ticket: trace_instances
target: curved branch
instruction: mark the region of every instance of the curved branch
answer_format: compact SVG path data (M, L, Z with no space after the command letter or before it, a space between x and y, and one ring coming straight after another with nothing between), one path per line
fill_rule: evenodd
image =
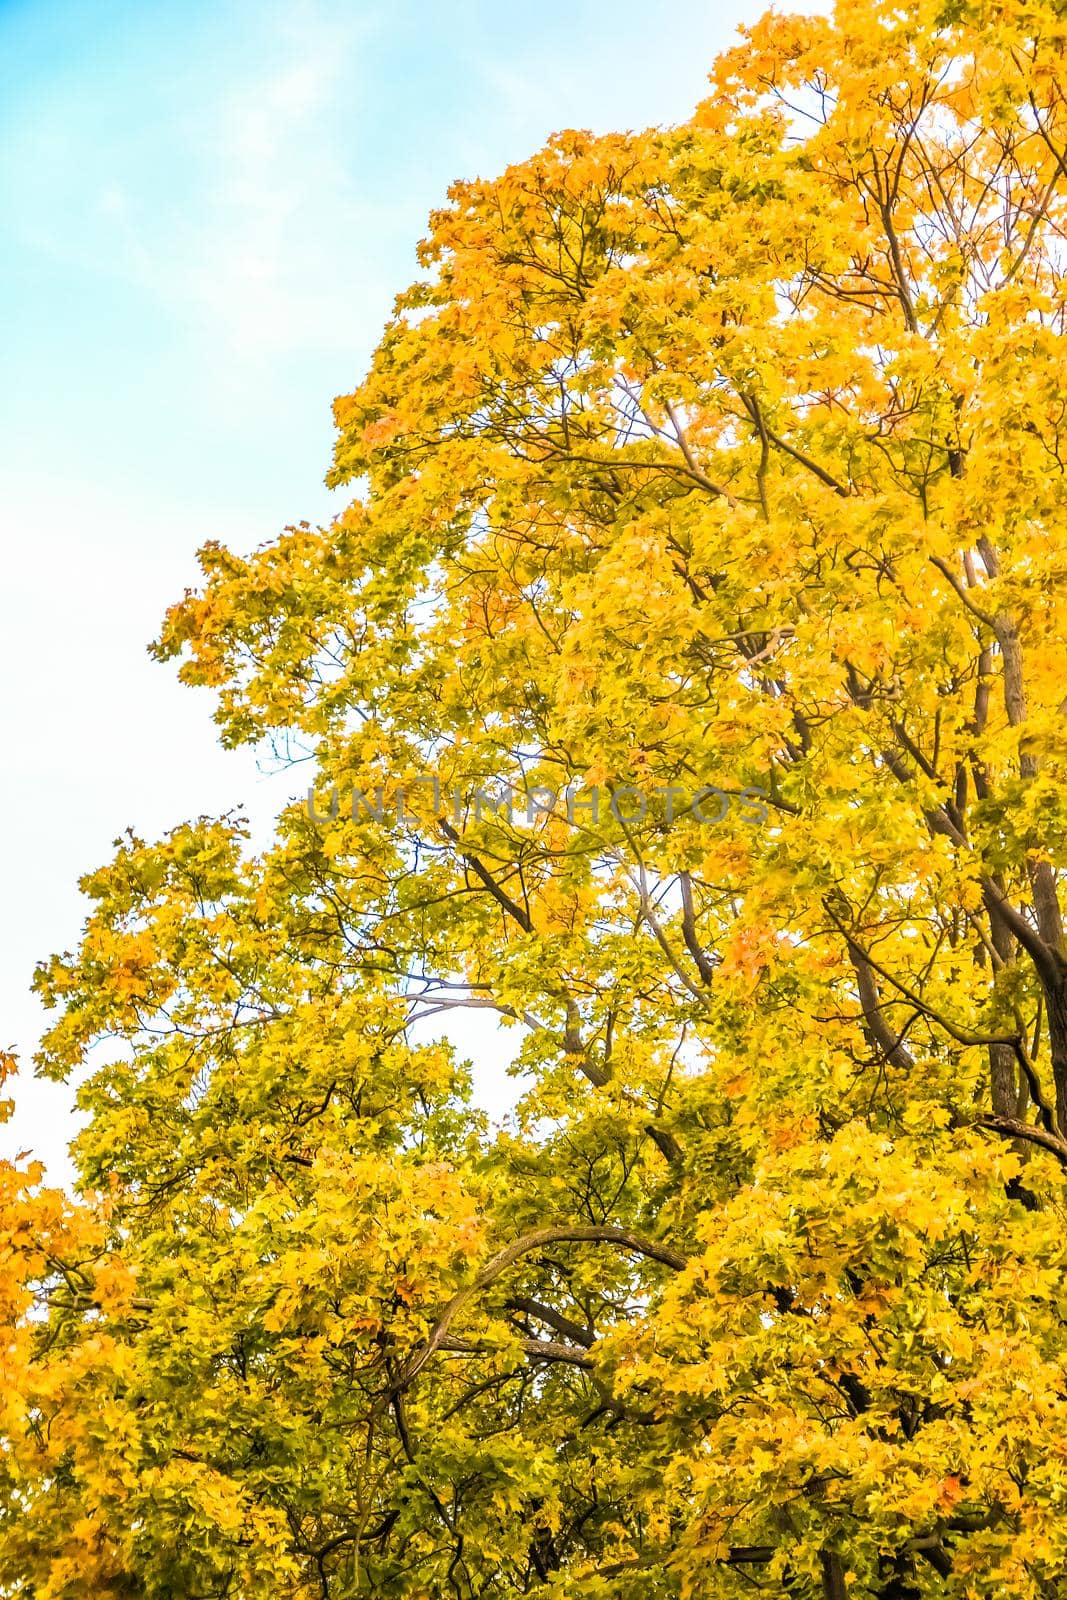
M683 1255L664 1244L646 1239L628 1230L607 1225L579 1226L564 1225L540 1229L521 1236L494 1255L470 1284L459 1290L438 1318L427 1340L409 1359L391 1387L384 1403L410 1384L437 1351L442 1348L453 1322L475 1296L488 1287L525 1254L549 1244L569 1242L611 1244L656 1261L679 1272L688 1263Z
M887 1023L869 962L860 946L854 940L848 939L847 946L855 975L864 1019L870 1038L888 1062L904 1070L911 1070L915 1065L914 1057L903 1043L903 1036L896 1036Z
M1062 1166L1067 1167L1067 1142L1042 1128L1010 1117L990 1115L979 1118L974 1125L1003 1136L1021 1140L1035 1145L1053 1154Z

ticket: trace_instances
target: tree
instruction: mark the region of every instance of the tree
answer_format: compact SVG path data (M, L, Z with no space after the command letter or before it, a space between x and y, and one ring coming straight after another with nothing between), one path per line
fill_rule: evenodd
M252 853L239 818L201 819L152 844L131 836L85 886L95 905L80 949L41 968L40 992L62 1012L43 1049L47 1071L70 1073L103 1036L127 1047L82 1087L81 1178L108 1198L107 1229L126 1276L105 1306L52 1309L46 1363L78 1373L62 1406L97 1408L122 1452L68 1447L29 1508L9 1497L0 1545L17 1596L542 1596L1051 1597L1067 1586L1064 1187L1067 1158L1067 967L1059 902L1065 843L1065 200L1064 16L1050 0L841 0L832 18L765 16L715 68L710 97L684 125L634 136L566 133L499 179L453 186L363 384L337 404L336 483L353 485L353 504L329 529L299 525L248 558L208 545L202 586L170 611L155 653L215 692L224 743L265 742L313 776L314 804L293 801L267 851ZM517 1119L495 1131L471 1103L467 1072L430 1026L445 1011L488 1007L520 1038ZM87 1517L106 1527L111 1568L79 1581L64 1553ZM500 783L532 799L508 811Z
M100 1196L94 1209L75 1205L60 1191L43 1186L43 1168L38 1161L24 1166L25 1152L15 1161L0 1161L0 1433L0 1517L4 1524L4 1567L0 1582L2 1594L27 1591L9 1586L14 1573L25 1576L38 1559L31 1551L41 1535L56 1534L57 1542L48 1555L57 1584L75 1573L90 1593L94 1579L107 1572L106 1536L101 1522L90 1515L77 1522L62 1491L65 1461L86 1454L95 1459L101 1438L100 1419L71 1405L81 1374L94 1373L116 1344L98 1318L112 1307L129 1272L106 1245L108 1206ZM54 1329L47 1320L52 1309L57 1317L94 1315L95 1325L83 1322L77 1347L53 1357ZM16 1071L16 1061L11 1054L0 1050L0 1085ZM0 1100L0 1122L9 1117L13 1102Z

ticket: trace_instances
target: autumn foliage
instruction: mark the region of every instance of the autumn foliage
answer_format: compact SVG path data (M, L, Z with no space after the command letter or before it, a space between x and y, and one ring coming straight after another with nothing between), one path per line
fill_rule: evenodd
M12 1310L0 1510L0 1592L24 1600L346 1600L353 1595L610 1600L781 1595L800 1600L1063 1596L1067 1591L1067 966L1060 905L1067 820L1067 381L1067 18L1052 0L842 0L832 18L768 15L715 67L707 100L677 128L605 137L570 131L496 180L455 184L361 387L338 402L334 481L355 497L332 527L297 526L247 558L209 544L202 587L171 609L155 652L214 693L224 742L266 742L321 794L382 791L384 806L316 823L297 797L260 853L234 816L185 823L156 844L130 837L85 885L93 904L81 948L42 966L38 985L59 1016L42 1050L46 1071L78 1074L88 1123L76 1147L94 1243L67 1248L79 1277L40 1272L38 1320ZM497 783L765 791L762 824L730 808L714 827L658 798L643 817L395 806L429 774L460 795ZM476 1107L460 1055L434 1034L442 1015L489 1009L516 1055L515 1118L498 1129Z

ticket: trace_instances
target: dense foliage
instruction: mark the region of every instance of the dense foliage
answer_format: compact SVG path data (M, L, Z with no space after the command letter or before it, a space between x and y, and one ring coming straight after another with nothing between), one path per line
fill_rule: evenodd
M1062 81L1067 17L1055 0L841 0L832 18L767 16L715 67L708 100L678 128L604 138L570 131L496 180L454 185L362 386L338 403L335 481L355 496L334 526L292 528L248 558L208 545L202 589L172 608L155 651L214 692L225 742L269 742L317 796L285 811L270 849L253 853L238 817L188 822L156 844L131 837L85 885L94 903L81 948L41 968L40 991L61 1013L43 1048L47 1071L82 1074L84 1220L48 1213L63 1236L46 1255L13 1251L0 1482L0 1592L25 1600L573 1596L597 1600L766 1594L823 1600L1067 1594L1066 1212L1067 972L1059 896L1065 863L1067 540L1067 98ZM518 1050L514 1120L491 1127L435 1022L462 1007L495 1011ZM506 782L540 797L526 810L477 800ZM48 1310L21 1315L34 1283Z

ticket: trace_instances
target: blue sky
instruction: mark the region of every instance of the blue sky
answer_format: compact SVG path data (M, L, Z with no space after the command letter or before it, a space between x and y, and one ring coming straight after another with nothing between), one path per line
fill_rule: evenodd
M128 824L151 836L190 815L244 805L264 816L290 792L259 774L250 755L218 750L207 697L182 688L144 653L165 606L196 578L194 551L208 537L249 549L294 519L327 520L340 506L322 485L332 446L331 399L359 381L396 292L410 280L426 217L454 177L494 174L562 127L636 127L684 118L702 95L712 59L762 7L748 0L649 6L646 0L538 0L525 7L474 0L296 0L292 3L0 0L0 515L5 544L0 603L0 689L5 727L0 865L0 1040L22 1056L15 1123L0 1132L5 1153L32 1147L62 1179L72 1122L67 1089L33 1082L28 1062L42 1020L27 987L35 960L75 941L84 911L75 880L110 855L111 842Z

